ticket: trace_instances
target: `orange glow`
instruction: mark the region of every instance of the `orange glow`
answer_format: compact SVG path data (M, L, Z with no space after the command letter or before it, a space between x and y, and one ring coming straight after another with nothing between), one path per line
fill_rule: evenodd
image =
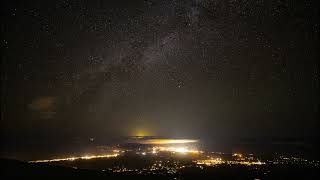
M133 136L142 137L146 136L150 136L154 133L150 133L152 132L145 130L147 129L140 128L138 129L132 130L134 131L130 134Z

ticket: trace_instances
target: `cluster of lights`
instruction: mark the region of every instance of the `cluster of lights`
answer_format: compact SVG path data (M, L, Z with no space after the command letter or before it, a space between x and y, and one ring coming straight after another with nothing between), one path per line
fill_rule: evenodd
M210 159L200 160L194 161L197 163L195 164L201 165L205 165L209 166L225 163L225 161L224 161L220 158L216 158L214 159Z
M203 165L212 166L220 164L237 164L250 166L251 165L264 165L265 163L266 162L256 161L225 161L220 158L217 158L213 159L197 160L194 162L199 165Z
M244 156L240 153L235 153L231 156L242 158Z
M320 161L314 160L309 160L299 157L292 156L290 157L291 156L287 157L282 155L272 160L268 160L268 163L275 164L307 164L311 165L315 167L319 167L320 165Z
M50 162L67 161L82 160L86 160L100 158L107 158L116 157L120 154L117 153L113 154L100 155L84 156L72 157L62 158L46 160L42 160L28 161L31 163L43 163Z
M244 155L243 155L240 153L234 153L232 156L236 158L236 159L240 161L244 161L245 159Z

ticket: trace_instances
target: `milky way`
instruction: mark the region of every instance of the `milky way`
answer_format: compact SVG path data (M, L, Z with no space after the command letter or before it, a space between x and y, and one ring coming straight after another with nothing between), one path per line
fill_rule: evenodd
M145 129L153 135L167 135L179 137L198 137L213 140L217 137L228 138L235 136L240 137L289 136L315 136L319 125L317 121L319 80L317 43L319 38L318 10L312 1L293 2L289 1L202 0L134 1L104 1L76 2L66 0L50 2L8 2L3 6L4 22L2 28L2 95L2 123L1 130L8 136L40 135L52 136L59 132L67 137L82 136L130 135L135 129Z

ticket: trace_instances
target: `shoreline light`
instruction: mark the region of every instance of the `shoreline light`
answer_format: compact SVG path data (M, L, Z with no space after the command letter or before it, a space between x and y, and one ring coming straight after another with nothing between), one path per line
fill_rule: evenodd
M117 153L115 154L97 155L85 156L72 157L62 158L61 158L45 160L41 160L27 161L30 163L39 163L52 162L67 161L82 160L86 160L100 158L107 158L116 157L120 154Z

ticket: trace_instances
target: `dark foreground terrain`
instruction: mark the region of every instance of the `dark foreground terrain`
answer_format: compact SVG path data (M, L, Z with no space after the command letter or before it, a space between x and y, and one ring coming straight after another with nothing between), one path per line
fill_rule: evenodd
M25 162L13 160L1 159L1 175L0 179L55 179L60 178L67 179L65 178L80 179L253 179L301 179L305 180L312 179L320 179L320 173L319 168L297 165L266 165L263 167L257 169L243 166L232 166L222 165L215 167L211 167L200 169L201 168L192 167L186 168L181 170L175 174L164 174L160 173L150 174L138 174L130 172L115 173L108 171L103 171L69 168L71 167L56 166L45 164L32 164Z

